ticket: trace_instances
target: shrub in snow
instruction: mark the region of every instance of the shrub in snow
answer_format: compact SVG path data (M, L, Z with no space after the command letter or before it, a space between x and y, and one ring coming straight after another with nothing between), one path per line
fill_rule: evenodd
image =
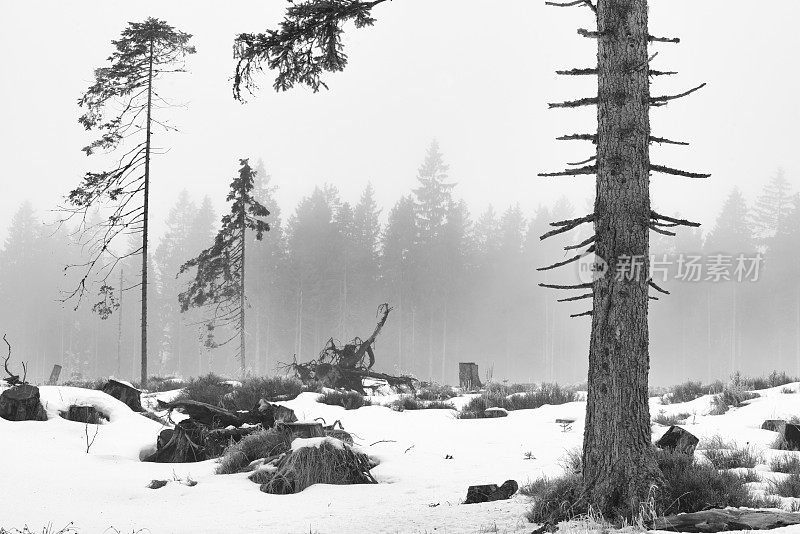
M358 484L373 484L377 483L370 473L372 465L368 456L356 449L334 438L326 437L324 438L296 439L292 444L292 450L277 462L275 471L265 469L265 475L269 480L261 484L260 488L263 492L277 494L299 493L313 484L333 484L337 485Z
M700 447L703 451L703 455L708 459L715 468L720 469L753 468L764 460L762 455L756 452L749 444L743 447L738 446L735 442L726 443L719 435L712 438L701 442Z
M744 475L728 471L719 471L711 465L698 463L692 456L661 450L654 452L662 477L661 485L653 491L651 505L657 515L666 515L695 512L710 508L741 507L754 508L775 507L781 504L774 497L761 497L751 492L746 485L758 478L752 471ZM540 479L524 485L519 492L533 499L533 504L527 515L530 522L537 523L548 521L552 523L589 516L591 505L582 498L582 480L579 474L569 473L561 477Z
M400 411L411 410L434 409L449 409L454 410L455 408L452 403L441 401L425 401L409 395L404 395L391 402L389 406L393 409Z
M371 405L371 401L361 394L354 391L342 391L336 390L334 391L327 391L319 398L319 402L324 404L344 407L347 410L352 410Z
M692 415L688 413L681 413L677 414L667 415L664 410L659 410L658 414L652 418L652 422L664 426L674 426L679 424L689 418Z
M255 460L277 455L287 451L291 446L289 433L281 432L271 429L255 432L246 436L238 442L230 445L225 449L219 461L219 465L216 470L216 474L228 474L240 472Z
M557 384L542 383L538 388L531 390L506 394L510 390L503 386L502 388L490 387L479 396L471 399L463 408L460 414L460 418L480 418L485 417L485 411L489 408L502 408L509 411L525 409L535 409L545 405L558 405L579 400L577 394L573 389L563 387Z
M800 473L792 473L787 476L776 480L769 481L767 491L772 494L787 497L796 498L800 497Z
M711 384L705 385L698 381L690 381L670 387L667 392L661 396L662 404L671 404L689 402L706 395L720 393L723 389L723 382L717 381Z
M770 470L774 472L800 474L800 456L789 454L783 454L772 458L770 462Z
M274 401L293 400L301 393L309 390L300 380L294 377L277 376L275 377L253 377L243 380L240 386L233 389L230 395L223 397L222 401L223 407L232 410L248 410L259 404L260 400Z
M232 392L233 387L230 383L225 383L223 378L213 373L202 376L191 378L180 393L175 400L183 400L187 399L202 402L216 406L222 406L222 398Z
M425 401L444 401L457 396L455 390L449 386L432 383L427 383L423 382L417 391L416 398Z

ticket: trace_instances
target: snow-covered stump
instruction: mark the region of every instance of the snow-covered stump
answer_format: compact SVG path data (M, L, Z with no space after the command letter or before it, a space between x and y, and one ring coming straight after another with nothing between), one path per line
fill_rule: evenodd
M68 421L93 424L100 424L103 419L108 419L105 415L93 406L85 405L73 405L68 408L66 414L62 413Z
M189 463L202 461L207 459L205 447L205 427L187 419L179 422L175 427L168 442L151 455L143 459L144 462L167 463Z
M14 421L42 421L46 420L46 415L40 401L40 395L38 387L27 384L21 384L4 391L0 395L0 417L7 420Z
M141 391L129 383L111 378L103 387L103 392L119 400L128 406L134 411L139 412L144 412L141 402Z

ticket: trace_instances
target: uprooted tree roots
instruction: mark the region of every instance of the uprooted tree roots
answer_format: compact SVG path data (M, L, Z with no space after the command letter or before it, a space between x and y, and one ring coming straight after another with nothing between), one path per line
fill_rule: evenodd
M372 371L375 361L375 355L373 349L376 338L382 329L392 308L387 304L381 304L378 309L379 320L372 334L364 340L358 337L340 347L332 337L327 343L316 359L305 363L299 363L295 361L287 366L303 383L318 382L324 386L337 389L341 388L355 391L364 394L363 379L370 378L386 381L392 387L407 387L413 391L416 380L409 376L395 376Z

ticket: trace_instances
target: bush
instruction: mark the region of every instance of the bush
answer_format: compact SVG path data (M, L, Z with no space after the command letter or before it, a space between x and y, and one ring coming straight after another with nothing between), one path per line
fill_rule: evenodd
M796 498L800 497L800 473L791 473L788 476L776 481L770 481L768 484L768 492L772 494L784 497L791 497Z
M223 452L216 470L216 474L230 474L239 472L253 461L286 452L291 447L290 434L269 429L255 432L246 436L236 443L229 445Z
M307 390L299 379L292 377L277 376L273 377L252 377L243 380L240 386L234 388L229 395L223 397L222 402L223 407L230 410L250 410L259 404L259 400L264 399L268 401L285 400L291 400L295 398L301 393Z
M772 388L795 382L800 381L797 377L792 377L783 372L772 371L767 377L741 377L740 373L736 373L731 377L735 383L740 384L746 388L752 390L758 390Z
M660 410L656 416L652 418L652 421L657 424L664 426L672 426L677 425L689 418L692 415L688 413L683 413L670 415L666 415L664 410Z
M449 386L436 384L437 383L423 383L417 392L416 397L421 400L428 401L443 401L457 396L453 388Z
M776 456L770 461L770 467L771 471L781 473L789 473L800 474L800 456L787 454Z
M462 409L461 416L465 418L471 418L482 417L485 410L489 408L498 407L511 411L525 409L535 409L545 405L558 405L579 400L576 392L570 388L565 388L556 384L543 383L537 388L522 392L506 393L511 390L505 386L501 388L493 387L484 392L480 396L472 398Z
M582 491L582 480L579 475L570 474L559 477L540 479L529 484L524 487L525 495L532 497L534 501L530 510L525 514L529 522L540 524L550 520L553 524L587 514L589 510L585 500L580 498Z
M342 391L336 390L323 393L318 402L329 405L339 406L343 407L347 410L357 409L362 407L371 405L371 401L359 393L354 391Z
M711 465L699 464L693 457L679 453L659 450L656 454L657 463L663 475L663 483L657 495L657 511L664 515L695 512L710 508L740 507L761 508L775 501L755 496L745 485L753 480L752 473L742 475L728 471L720 471Z
M371 466L369 458L363 453L354 449L340 441L333 438L327 438L317 444L303 447L292 451L280 460L274 473L264 472L268 479L259 489L267 493L279 494L298 493L315 484L331 484L335 485L377 483L369 472Z
M233 391L233 386L227 383L223 383L224 379L214 373L210 373L199 377L192 377L175 400L192 400L222 407L222 399Z
M703 454L711 463L717 469L753 468L763 461L763 457L748 445L744 447L740 447L735 443L725 443L720 436L716 436L708 441L704 441L703 446Z
M729 407L721 395L715 395L711 400L711 409L707 415L723 415L729 411Z
M390 407L398 411L432 409L446 409L455 410L455 408L450 402L436 401L425 401L407 395L403 395L389 404Z
M65 381L61 385L65 386L74 387L93 390L102 390L105 385L109 380L106 378L97 378L95 379L74 379Z
M797 451L798 449L792 446L788 443L782 433L779 433L772 442L770 446L771 449L789 451Z
M135 382L133 385L139 389L145 390L149 392L159 392L170 391L184 388L188 383L184 380L169 376L164 377L158 376L153 376L148 378L145 387L141 387L140 382Z

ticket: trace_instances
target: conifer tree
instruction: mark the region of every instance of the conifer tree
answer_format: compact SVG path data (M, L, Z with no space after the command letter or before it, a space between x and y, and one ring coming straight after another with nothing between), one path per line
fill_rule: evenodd
M195 258L188 261L181 267L180 273L196 268L195 276L188 289L179 295L182 312L192 307L211 307L211 315L207 327L211 333L217 328L232 326L235 333L221 343L214 341L215 347L226 344L239 337L238 355L242 376L246 375L245 327L246 293L245 276L247 231L254 232L256 240L261 240L269 225L263 218L269 216L269 211L252 196L255 174L247 159L241 159L239 175L232 180L227 200L231 205L230 213L222 217L222 224L212 246L204 250Z
M148 355L147 346L149 203L152 156L160 151L152 145L153 127L160 126L167 130L175 130L153 112L170 104L155 89L155 81L167 74L185 72L183 63L186 56L195 53L195 48L189 44L192 35L177 30L163 21L151 17L140 23L130 22L118 40L112 41L115 50L108 59L109 66L95 69L95 81L77 103L87 111L78 119L87 131L98 131L100 137L82 149L88 155L115 152L123 155L112 158L114 164L106 170L86 173L80 184L70 192L62 209L66 219L75 218L79 220L79 231L89 252L86 262L76 266L84 269L85 273L75 289L68 294L66 298L82 297L90 277L95 276L102 281L101 298L113 292L106 282L119 262L128 256L141 255L141 381L146 384ZM115 253L112 247L120 234L137 234L141 236L141 245L123 254ZM107 217L94 225L87 224L87 213L99 207L108 209Z
M545 236L565 234L584 224L593 224L595 234L568 249L581 251L578 255L548 267L547 271L576 261L586 254L594 253L614 269L625 256L642 262L642 272L649 272L649 231L672 234L667 228L697 224L656 213L650 206L649 181L651 172L699 179L709 176L651 163L649 147L652 142L670 143L668 139L651 136L649 116L650 106L660 106L700 89L704 84L679 95L650 96L650 78L668 73L650 69L649 43L680 40L649 35L647 0L567 0L545 2L560 7L580 6L590 9L597 25L596 30L579 29L580 35L597 41L597 65L559 72L568 75L594 75L598 78L597 94L580 100L551 104L555 109L597 105L598 131L564 136L564 140L587 140L597 145L594 154L566 171L542 174L546 176L596 176L596 198L593 214L553 223L555 229ZM649 363L648 310L651 289L662 290L646 276L619 279L609 275L587 283L567 286L550 284L551 288L587 290L570 300L592 299L592 310L574 316L591 316L592 328L590 345L587 414L584 438L581 498L607 518L633 518L638 514L652 487L661 477L651 451L650 420L647 391ZM342 42L343 26L352 21L357 28L374 25L372 10L386 0L310 0L290 5L279 29L259 34L240 34L233 45L237 62L234 78L234 97L242 100L242 91L254 89L254 76L264 65L277 71L274 88L282 91L301 83L316 90L327 85L320 79L323 72L342 71L348 62Z
M762 239L768 239L774 236L792 209L792 201L791 186L781 168L765 186L762 193L756 201L753 208L753 219L758 237Z

